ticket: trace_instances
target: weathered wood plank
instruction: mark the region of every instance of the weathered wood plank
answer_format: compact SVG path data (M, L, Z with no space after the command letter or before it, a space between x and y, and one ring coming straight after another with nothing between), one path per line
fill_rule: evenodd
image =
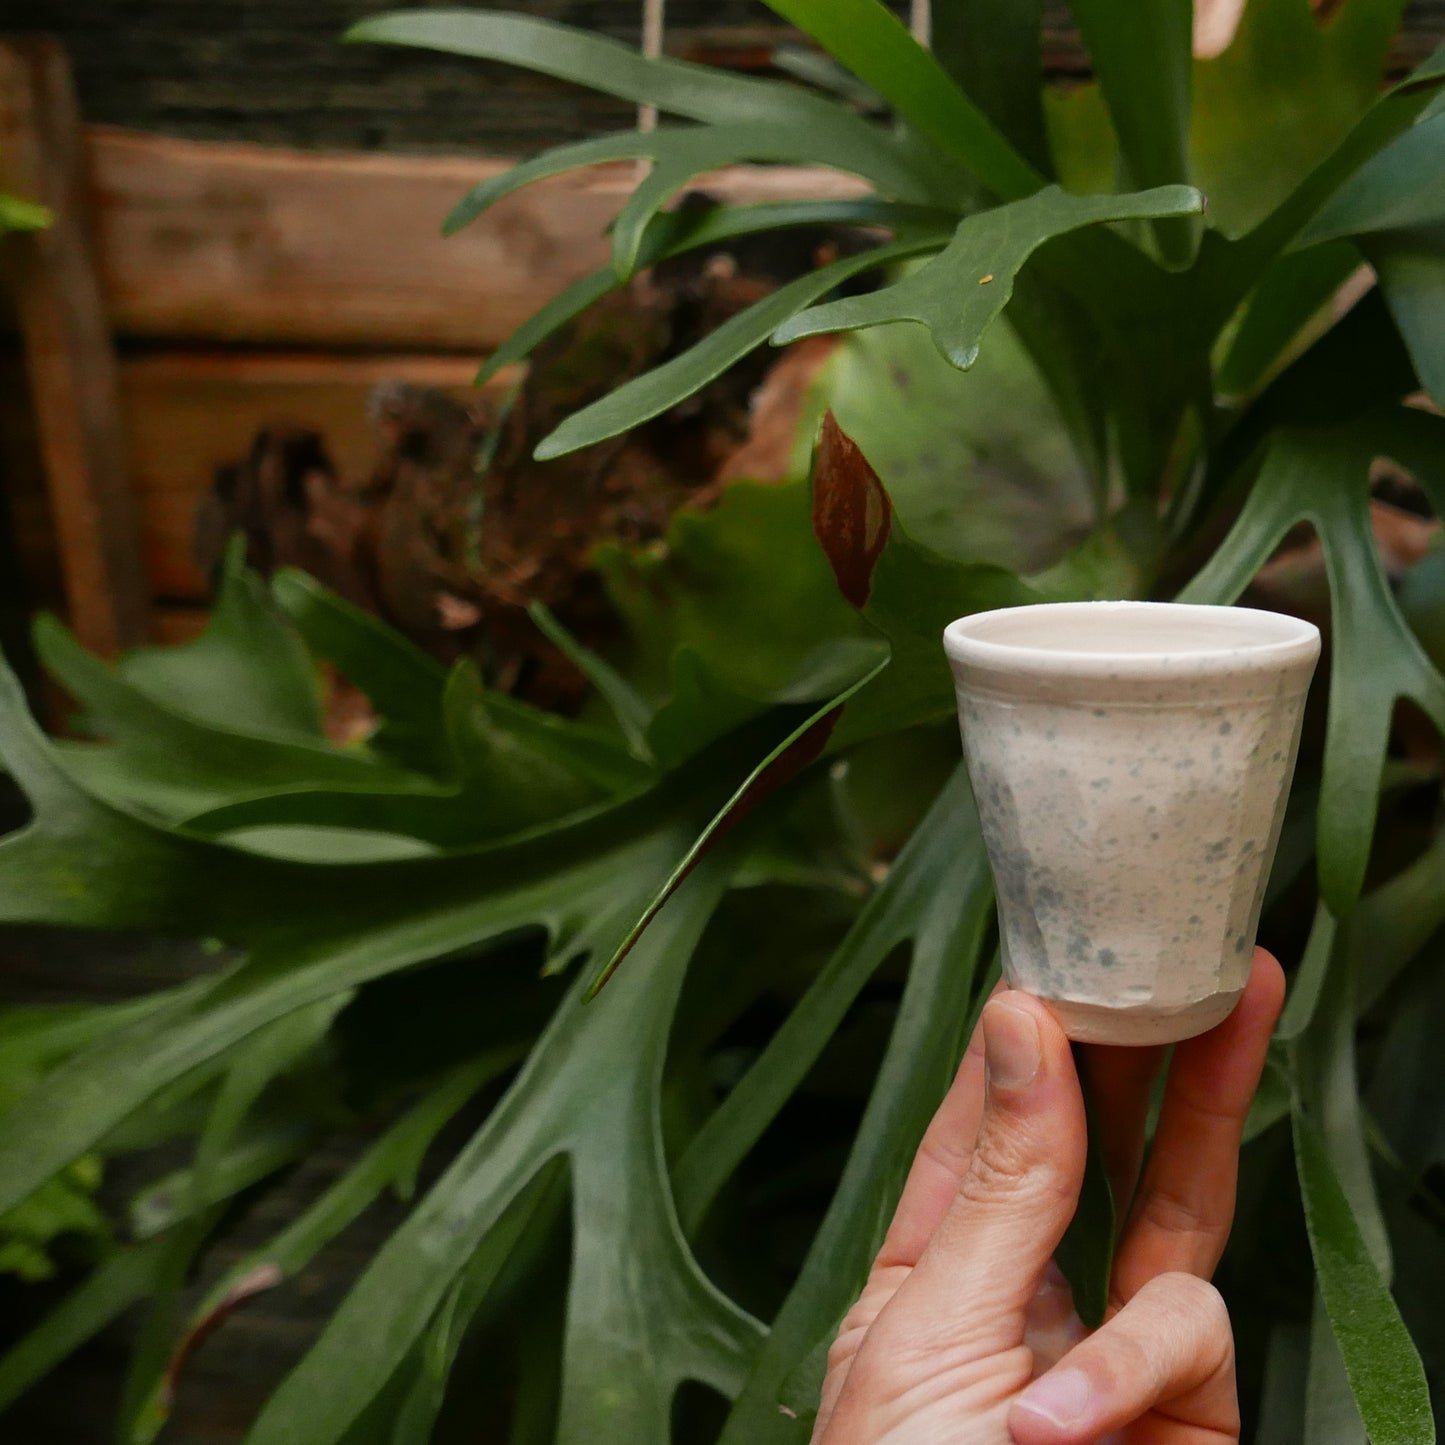
M602 229L620 202L608 189L544 183L529 195L512 197L482 223L447 241L440 236L441 221L454 202L475 182L502 169L501 163L382 156L305 154L259 147L204 144L99 129L91 134L90 153L105 290L113 326L123 335L272 343L422 345L479 350L503 338L544 297L599 264L603 256Z
M113 328L121 335L210 341L484 351L498 344L545 300L607 259L604 229L636 180L630 164L537 183L506 199L456 237L441 237L442 218L473 184L508 167L506 161L299 152L267 147L199 143L97 128L88 136L103 280ZM708 178L707 188L725 199L757 199L794 194L849 194L860 188L851 178L827 172L741 167Z
M0 45L0 176L11 188L51 207L56 221L48 230L7 238L6 257L24 350L38 438L69 607L85 643L106 654L146 636L148 607L120 418L114 357L87 224L88 202L83 134L65 55L57 44L39 39Z

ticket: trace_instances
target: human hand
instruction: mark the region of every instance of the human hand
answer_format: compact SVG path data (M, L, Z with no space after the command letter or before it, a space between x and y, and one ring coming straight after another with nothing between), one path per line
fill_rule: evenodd
M1106 1323L1089 1335L1051 1258L1079 1199L1087 1146L1084 1106L1069 1042L1045 1005L1024 993L1002 990L988 1003L955 1080L925 1135L864 1291L844 1320L831 1350L813 1445L1085 1445L1116 1439L1135 1445L1226 1445L1239 1437L1232 1334L1223 1301L1209 1282L1232 1226L1241 1133L1285 992L1282 971L1270 954L1256 949L1250 983L1232 1015L1209 1033L1175 1046L1149 1162L1140 1175L1150 1092L1165 1049L1090 1047L1083 1052L1105 1160L1124 1225L1115 1258Z

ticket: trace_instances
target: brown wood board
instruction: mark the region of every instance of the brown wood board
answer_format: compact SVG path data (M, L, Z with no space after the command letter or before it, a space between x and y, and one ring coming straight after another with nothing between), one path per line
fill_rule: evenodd
M68 604L84 643L107 654L146 637L148 608L119 412L114 355L90 237L83 134L65 55L57 44L40 39L0 45L0 182L53 210L55 223L43 231L6 238L5 254L25 356L37 438L59 550Z
M636 180L635 166L612 166L538 182L505 199L453 237L441 236L442 221L469 187L508 168L510 161L303 152L247 145L206 144L95 127L87 136L103 282L112 329L123 337L480 352L493 348L564 286L607 262L605 227ZM706 179L707 189L728 200L856 193L862 184L835 172L739 166Z

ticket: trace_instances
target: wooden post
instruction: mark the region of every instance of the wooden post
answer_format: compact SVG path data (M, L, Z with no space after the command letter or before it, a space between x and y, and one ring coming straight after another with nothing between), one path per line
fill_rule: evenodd
M66 56L57 42L39 38L0 42L0 186L48 206L56 220L48 230L6 238L5 260L25 355L39 443L72 625L85 645L105 655L147 639L149 611L135 504L125 455L115 355L96 264L89 216L90 196L80 116Z

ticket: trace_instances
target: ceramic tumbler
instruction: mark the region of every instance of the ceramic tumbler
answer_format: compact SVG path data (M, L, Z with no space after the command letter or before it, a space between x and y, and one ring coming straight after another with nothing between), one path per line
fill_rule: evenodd
M996 884L1004 973L1009 984L1044 998L1076 1041L1139 1045L1176 1041L1203 1032L1227 1016L1247 982L1263 894L1276 848L1296 757L1305 697L1321 647L1317 628L1293 617L1245 608L1135 602L1092 602L1027 606L966 616L947 627L943 640L955 679L964 751Z

